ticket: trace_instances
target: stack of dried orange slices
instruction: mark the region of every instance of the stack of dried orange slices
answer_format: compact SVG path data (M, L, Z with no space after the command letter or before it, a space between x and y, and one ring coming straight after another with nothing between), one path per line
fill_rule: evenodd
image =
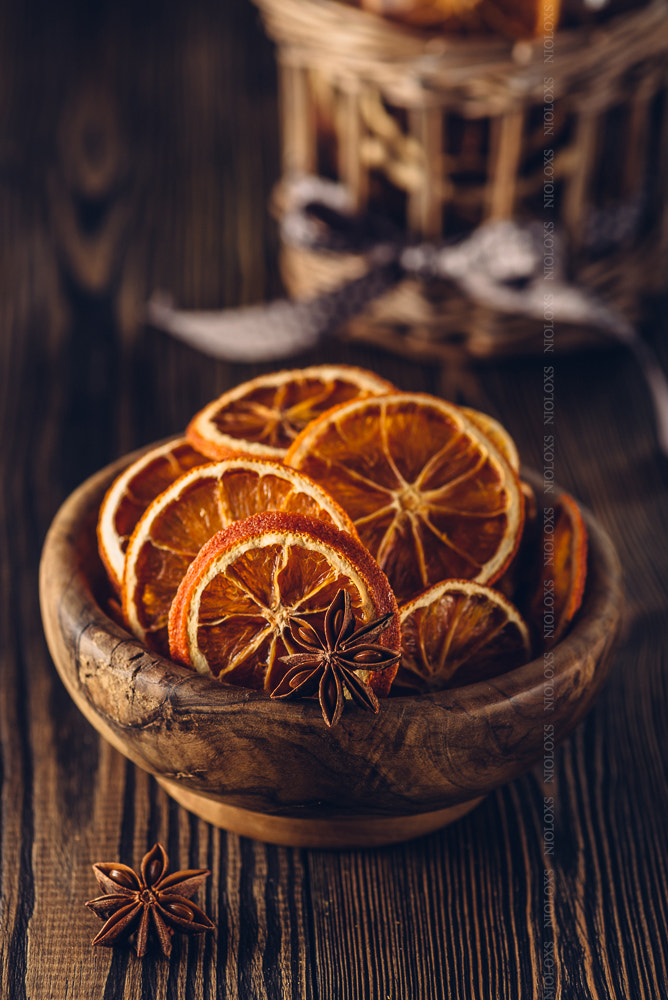
M277 698L318 696L327 725L337 723L347 698L377 712L379 694L420 694L491 678L524 663L545 645L542 596L551 593L550 613L556 617L555 641L563 635L582 601L586 564L586 529L576 504L564 494L552 514L550 545L555 558L545 560L535 509L525 521L525 499L532 491L521 479L517 448L505 429L489 416L425 394L401 392L371 372L344 366L328 365L274 373L249 381L213 401L192 419L185 436L151 449L122 472L105 495L98 521L98 547L129 629L150 648L219 681L266 691Z

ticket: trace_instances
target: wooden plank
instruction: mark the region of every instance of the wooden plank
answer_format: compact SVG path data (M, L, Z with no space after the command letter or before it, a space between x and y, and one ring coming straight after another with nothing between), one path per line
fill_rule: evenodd
M360 112L359 99L360 88L352 81L347 79L337 96L336 129L339 144L338 153L339 179L349 191L355 211L361 211L365 208L368 197L368 172L361 156L361 146L363 139L364 127Z
M577 249L583 239L588 216L587 209L592 180L592 170L597 148L600 123L600 113L596 110L591 111L582 109L578 114L574 133L570 176L566 179L563 200L563 218L573 248Z
M298 60L293 61L285 52L280 58L281 99L280 104L283 163L283 171L287 174L310 174L316 172L316 142L312 109L309 96L308 71Z
M443 171L444 167L443 146L443 112L441 108L426 106L409 110L410 133L417 141L423 152L424 160L423 164L424 178L418 188L410 192L408 198L408 222L411 232L425 239L433 239L442 237L443 219Z
M521 108L507 112L498 118L492 119L492 131L489 160L485 218L490 221L512 218L517 192L518 172L522 147L522 140L524 128L524 113Z

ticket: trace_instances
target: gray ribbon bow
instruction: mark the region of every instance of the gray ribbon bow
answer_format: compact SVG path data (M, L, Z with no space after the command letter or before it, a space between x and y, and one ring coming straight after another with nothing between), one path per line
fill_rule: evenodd
M365 254L369 265L366 274L333 290L304 301L283 300L223 311L184 311L173 308L168 298L156 294L147 306L147 321L212 357L237 362L281 360L318 345L405 277L451 279L471 301L501 313L527 316L543 323L548 300L552 322L584 324L598 329L626 345L634 354L645 375L655 408L660 448L668 455L668 383L652 351L627 320L591 292L566 282L558 234L551 234L553 243L550 248L554 264L548 277L544 272L544 230L540 223L519 224L513 221L487 222L459 242L410 244L382 218L356 216L347 191L341 185L315 177L299 177L286 187L286 203L281 225L284 242L320 252Z

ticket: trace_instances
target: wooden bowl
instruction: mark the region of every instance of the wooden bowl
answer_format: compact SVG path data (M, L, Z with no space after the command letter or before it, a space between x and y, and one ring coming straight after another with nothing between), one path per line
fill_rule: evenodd
M131 455L94 475L70 496L56 516L45 541L40 570L40 596L45 635L57 669L74 702L90 722L116 749L154 776L175 800L207 821L237 833L280 844L317 847L356 847L392 843L432 831L464 815L493 789L520 775L543 757L546 737L550 747L564 739L588 711L606 679L618 632L622 603L619 562L609 538L592 517L585 513L590 539L590 565L584 604L572 629L548 658L541 657L494 680L419 698L386 698L377 716L349 704L338 726L328 730L314 701L276 703L263 693L218 684L148 650L105 613L110 590L97 552L95 528L99 504L110 482L135 455Z

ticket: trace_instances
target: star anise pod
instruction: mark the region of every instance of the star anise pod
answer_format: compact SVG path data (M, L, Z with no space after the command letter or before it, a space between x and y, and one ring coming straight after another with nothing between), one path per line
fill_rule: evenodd
M91 944L110 947L134 935L134 947L138 956L143 956L146 952L150 929L155 933L163 953L168 956L171 952L172 936L175 931L187 934L199 934L213 929L214 925L205 913L190 900L211 872L205 869L178 871L168 875L168 857L162 844L155 844L142 860L139 874L122 863L96 863L92 867L99 886L105 894L84 904L106 922Z
M377 713L379 709L378 697L356 672L384 670L396 664L401 655L386 647L369 641L386 629L393 616L391 612L358 627L352 611L350 594L341 588L331 603L324 616L324 635L321 635L305 618L291 617L286 631L289 642L300 651L280 659L290 668L271 694L271 698L285 699L318 695L325 723L331 728L338 722L343 711L346 690L359 706Z

